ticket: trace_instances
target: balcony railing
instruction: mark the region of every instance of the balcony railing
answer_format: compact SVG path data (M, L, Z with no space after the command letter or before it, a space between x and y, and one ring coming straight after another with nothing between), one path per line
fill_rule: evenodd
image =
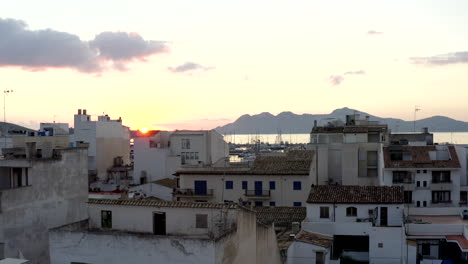
M189 189L176 189L173 194L176 196L181 197L209 197L213 196L214 190L212 189L207 189L203 190L193 189L187 188Z
M245 190L245 196L248 197L263 197L267 198L271 196L271 191L269 190Z

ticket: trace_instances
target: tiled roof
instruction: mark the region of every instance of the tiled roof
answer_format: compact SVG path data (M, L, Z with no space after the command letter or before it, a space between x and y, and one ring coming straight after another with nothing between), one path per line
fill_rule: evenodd
M302 231L296 235L295 240L307 243L326 248L330 248L332 246L333 242L333 237L324 235L323 234L313 233L305 231Z
M273 223L277 226L291 226L291 222L301 222L305 219L306 215L306 207L293 207L280 206L276 207L253 207L256 212L257 219L261 222L265 224L269 224Z
M255 160L252 167L248 168L230 167L218 167L196 168L185 168L177 171L176 175L186 174L197 175L301 175L305 176L309 174L314 155L314 151L308 150L294 150L281 155L259 155Z
M164 178L159 180L153 181L153 183L170 188L175 188L176 186L176 179L172 178Z
M436 151L436 146L433 145L429 146L392 146L384 148L384 160L385 168L461 168L460 163L454 146L447 146L451 159L449 160L431 160L429 153L431 151ZM408 152L411 156L411 160L391 160L391 151L397 151Z
M130 199L126 200L106 199L89 199L88 202L90 204L111 205L124 206L136 206L157 207L161 207L184 208L195 208L218 209L236 209L238 204L230 203L232 204L209 203L204 203L182 202L165 201L151 200L134 200Z
M316 185L311 187L311 190L307 202L310 203L334 203L351 204L355 203L368 204L400 204L404 203L403 186L366 186L344 185Z

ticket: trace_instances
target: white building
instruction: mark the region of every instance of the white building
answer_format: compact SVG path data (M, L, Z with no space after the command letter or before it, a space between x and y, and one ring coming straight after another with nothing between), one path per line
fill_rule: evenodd
M49 263L49 240L48 233L49 229L76 222L87 218L86 200L88 195L87 172L87 148L77 148L55 149L50 157L37 158L35 143L28 143L28 149L4 149L5 159L0 160L0 260L5 257L16 258L22 256L34 263L45 264Z
M251 263L281 263L276 237L273 226L268 226L257 222L255 212L243 207L232 204L228 205L220 204L198 203L166 202L146 200L97 200L89 199L89 220L76 223L52 230L50 236L51 264L74 263L114 264L125 263L238 263L246 264Z
M416 248L407 243L404 228L403 216L404 212L403 195L403 189L399 187L340 185L320 185L311 187L310 195L307 201L307 216L302 225L303 231L313 233L317 236L324 236L333 237L333 247L316 245L311 252L304 252L312 248L306 247L293 246L288 252L288 263L305 263L303 259L295 257L310 255L309 263L335 263L338 259L349 258L370 263L416 263L407 258L409 252L415 253ZM318 262L317 257L320 257L322 262Z
M175 132L161 131L150 131L134 138L134 183L139 184L166 178L172 178L176 170L185 165L193 165L208 166L219 161L224 159L229 156L229 148L222 135L214 130L205 131L203 130L198 131L180 130Z
M179 185L174 195L179 201L214 202L237 202L241 200L244 205L251 204L257 206L304 206L310 190L310 186L315 175L314 152L303 150L289 152L260 155L250 164L227 163L227 166L195 167L186 167L177 171Z
M97 176L99 180L107 180L108 175L107 170L114 165L114 159L117 157L121 157L124 164L130 164L130 135L129 128L122 125L122 121L121 118L112 121L108 115L98 116L98 120L94 121L91 120L91 116L87 114L86 109L82 111L78 108L78 114L74 115L74 133L72 137L71 143L75 144L79 142L89 143L89 148L88 152L89 162L88 160L89 171Z
M433 145L423 146L394 145L384 148L384 156L385 164L383 182L384 185L400 185L404 187L405 193L405 201L409 206L420 207L459 207L460 204L467 205L467 193L468 189L466 176L461 164L466 164L465 159L460 160L455 146L449 145Z
M341 124L337 122L331 122L326 126L318 127L315 121L311 134L310 144L308 148L316 151L317 174L313 184L323 185L336 183L346 185L379 185L379 180L382 176L383 161L382 148L389 141L387 125L382 125L375 121L369 121L368 117L360 121L358 114L352 115L346 116L346 124Z

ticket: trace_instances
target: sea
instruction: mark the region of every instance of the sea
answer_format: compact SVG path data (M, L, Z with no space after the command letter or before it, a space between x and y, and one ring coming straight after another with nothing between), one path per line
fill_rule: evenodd
M232 134L224 136L225 141L236 144L246 144L254 142L260 140L260 142L275 144L281 142L293 144L300 144L309 143L310 139L310 134L280 134L282 135L274 134L240 134L230 135ZM468 132L432 132L434 136L434 142L437 143L468 144Z

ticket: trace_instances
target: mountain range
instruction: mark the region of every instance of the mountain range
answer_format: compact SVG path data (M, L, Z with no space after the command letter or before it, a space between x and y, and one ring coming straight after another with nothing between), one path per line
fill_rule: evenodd
M387 124L392 132L414 132L414 121L407 121L395 118L385 118L379 117L357 110L345 107L340 109L335 110L329 114L295 114L291 112L282 112L276 116L266 112L255 115L242 115L235 122L214 128L223 135L232 134L275 134L280 132L284 134L293 134L310 133L315 119L320 127L328 122L339 119L344 122L346 115L350 115L356 113L360 114L361 118L368 116L370 121L379 121L380 123ZM421 131L422 128L427 127L430 132L468 132L468 122L459 121L445 116L435 116L422 119L416 121L416 131Z

